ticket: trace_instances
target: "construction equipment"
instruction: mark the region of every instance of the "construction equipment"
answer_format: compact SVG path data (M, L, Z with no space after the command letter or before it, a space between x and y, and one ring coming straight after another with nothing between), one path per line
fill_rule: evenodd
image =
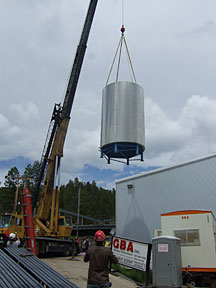
M19 190L19 182L21 178L19 176L17 177L16 190L14 204L13 212L11 213L6 213L2 215L0 215L0 248L4 247L7 241L8 236L9 238L9 233L14 233L16 232L19 239L23 239L24 235L24 228L23 215L18 214L17 211L18 194Z
M7 213L3 214L5 215L0 215L0 248L4 247L6 243L7 239L6 234L17 232L18 237L21 239L24 237L24 233L23 216L16 212L11 214Z
M89 6L82 33L81 38L76 53L70 77L66 91L66 93L63 105L55 104L46 140L42 157L40 174L36 189L34 193L33 206L38 208L35 218L35 229L39 254L44 252L53 252L58 250L59 246L61 246L63 251L67 252L72 247L70 239L68 240L71 235L72 229L72 225L71 216L59 216L59 209L60 161L63 154L63 149L70 119L70 115L73 103L78 81L85 53L88 38L98 0L91 0ZM40 193L40 188L43 181L42 191ZM39 198L39 202L37 207L38 196Z
M55 104L47 136L42 155L40 169L40 173L37 185L33 197L33 205L35 213L35 232L38 251L38 255L57 252L70 253L73 246L69 237L71 236L72 228L72 220L71 216L59 216L59 202L60 168L60 160L63 155L63 149L70 119L70 115L73 103L78 81L86 49L86 46L98 0L91 0L89 6L82 33L75 57L65 96L63 105Z

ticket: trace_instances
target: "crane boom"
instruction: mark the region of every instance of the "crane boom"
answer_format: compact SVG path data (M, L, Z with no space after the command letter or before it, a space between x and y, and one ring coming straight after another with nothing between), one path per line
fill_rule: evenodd
M86 18L82 33L75 57L69 81L66 93L63 106L63 110L62 112L64 116L69 117L70 117L70 114L75 94L78 81L83 61L85 53L86 47L87 42L90 30L94 15L97 3L98 0L92 0L90 3L88 12Z
M60 159L63 155L63 149L70 119L70 115L78 82L79 77L85 53L86 46L92 23L98 0L91 0L89 6L87 14L81 36L79 44L77 48L73 65L65 96L64 102L62 107L59 111L57 117L52 116L51 121L54 121L53 128L50 138L48 142L47 149L43 161L42 166L43 170L41 171L36 191L35 192L33 204L35 207L39 193L39 189L44 175L46 169L46 173L42 190L40 194L38 207L36 217L36 224L41 227L45 230L47 230L46 222L49 216L50 205L56 201L53 198L53 191L55 190L54 183L56 171L59 165ZM44 168L47 166L47 169Z

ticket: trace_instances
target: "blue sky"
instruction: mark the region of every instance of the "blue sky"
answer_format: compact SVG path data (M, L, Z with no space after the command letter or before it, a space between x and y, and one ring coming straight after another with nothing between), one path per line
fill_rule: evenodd
M19 157L13 158L12 158L8 160L0 160L0 171L1 171L0 175L0 179L1 185L4 185L4 178L7 174L7 173L11 168L16 167L22 175L22 172L23 174L25 168L28 164L32 164L32 160L30 159L28 159L22 156Z
M138 174L142 172L145 172L159 168L160 167L149 167L145 168L132 165L127 165L123 166L123 170L121 171L114 171L111 169L102 169L102 170L90 165L85 165L83 170L82 171L82 178L84 182L90 181L91 183L94 179L95 180L98 186L107 187L111 188L111 186L116 187L113 185L115 180L122 178L128 177L129 176Z
M15 166L16 167L17 167L21 174L23 172L25 167L29 164L32 164L32 160L30 159L25 158L22 156L14 158L7 160L0 160L0 169L8 169L8 170Z
M76 175L81 181L88 182L96 181L97 185L102 187L106 187L110 189L115 186L114 183L115 180L144 172L155 169L160 167L149 167L145 168L133 165L134 164L128 165L124 165L122 171L115 171L111 169L100 169L91 165L85 164L83 169ZM21 174L24 172L25 167L29 164L34 164L31 160L21 156L13 159L0 161L0 170L5 171L5 173L1 178L2 186L4 183L4 177L11 168L15 166ZM72 181L76 177L71 176ZM109 164L110 166L113 164Z

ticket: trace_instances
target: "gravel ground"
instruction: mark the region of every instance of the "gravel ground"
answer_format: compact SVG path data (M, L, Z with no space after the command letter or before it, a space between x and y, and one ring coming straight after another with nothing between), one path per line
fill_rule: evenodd
M84 262L83 260L83 256L78 256L71 260L71 257L66 257L50 258L40 259L43 261L53 268L55 270L77 285L78 287L82 288L86 288L87 279L88 271L88 266L89 264ZM138 286L133 282L118 276L110 275L110 282L112 282L112 288L133 288Z
M76 256L73 261L71 257L64 257L48 258L40 259L50 266L55 270L77 285L78 287L82 288L86 288L87 279L88 271L88 266L89 264L84 262L83 260L83 256ZM137 286L135 282L123 278L119 276L110 275L110 282L112 282L112 288L142 288L138 286ZM182 286L182 288L187 288L186 286Z

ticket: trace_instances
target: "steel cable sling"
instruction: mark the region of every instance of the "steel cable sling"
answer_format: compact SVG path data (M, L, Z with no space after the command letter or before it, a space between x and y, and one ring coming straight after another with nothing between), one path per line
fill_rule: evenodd
M124 23L124 11L123 0L122 1L122 26L120 30L121 32L121 37L116 50L108 76L106 83L107 86L113 69L113 67L119 50L119 55L118 60L116 77L116 81L117 83L119 74L121 58L122 52L122 44L124 43L126 50L126 56L128 63L130 74L132 82L135 82L136 84L136 79L132 63L131 58L129 52L128 46L126 42L126 39L124 35L125 30Z
M126 55L129 67L130 74L132 82L136 83L136 79L135 74L132 63L131 58L130 56L128 47L125 36L124 37L125 28L123 24L121 28L121 32L122 34L116 50L108 76L106 83L107 86L113 69L114 65L118 52L119 52L118 63L116 77L116 83L118 80L119 73L120 67L121 58L122 52L122 44L124 43L126 50Z

